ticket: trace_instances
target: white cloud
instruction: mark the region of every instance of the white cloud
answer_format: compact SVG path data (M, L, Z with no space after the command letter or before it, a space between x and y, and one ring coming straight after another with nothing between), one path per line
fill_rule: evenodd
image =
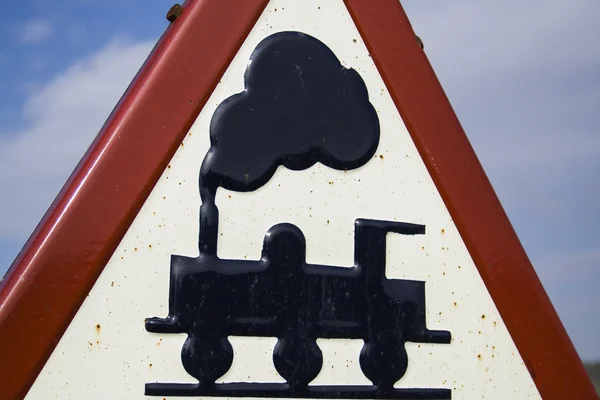
M22 43L29 44L40 43L50 38L54 32L54 27L51 21L47 20L37 19L26 21L21 28L20 33L20 38Z
M84 59L76 62L45 85L33 86L30 95L23 108L25 128L19 131L6 133L0 137L0 187L3 193L0 211L0 238L28 237L90 144L151 50L153 42L133 42L116 38L99 51Z
M575 281L588 281L593 280L594 276L598 274L598 268L600 268L600 248L594 248L571 252L555 257L550 257L539 260L538 264L544 266L542 274L548 281L557 286L568 284ZM600 292L595 294L600 297Z
M598 313L597 307L600 302L600 292L596 289L599 277L600 259L600 248L591 248L569 252L553 257L545 257L536 262L540 276L546 289L571 337L581 357L590 360L600 360L600 354L597 339L600 334L600 321L597 317Z
M460 83L460 87L477 88L481 80L488 81L509 78L508 82L521 79L530 79L532 74L539 75L577 71L579 66L586 66L600 59L600 47L595 44L600 30L596 22L600 19L600 4L595 0L580 0L576 2L566 2L558 0L530 0L526 2L511 0L500 2L483 2L472 0L457 2L441 2L434 0L408 1L403 2L414 27L425 43L425 48L439 75L451 85ZM515 85L497 89L513 90Z
M548 201L554 202L559 208L568 206L557 202L553 192L562 181L580 176L580 170L597 168L600 157L600 137L597 133L600 81L600 47L596 43L600 33L600 3L594 0L571 2L548 0L485 2L470 0L458 2L441 2L434 0L408 1L403 2L416 33L425 41L425 50L468 136L500 196L511 208L536 207ZM538 196L523 197L523 187L529 187L532 182L546 190L538 190ZM597 185L590 180L591 187Z

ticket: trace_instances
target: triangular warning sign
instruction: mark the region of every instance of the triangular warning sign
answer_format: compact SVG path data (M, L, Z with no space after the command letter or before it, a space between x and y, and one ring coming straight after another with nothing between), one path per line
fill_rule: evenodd
M181 397L387 399L588 399L597 397L580 361L441 88L398 0L295 1L277 0L188 1L179 16L167 30L89 150L11 268L0 290L0 399L132 399Z

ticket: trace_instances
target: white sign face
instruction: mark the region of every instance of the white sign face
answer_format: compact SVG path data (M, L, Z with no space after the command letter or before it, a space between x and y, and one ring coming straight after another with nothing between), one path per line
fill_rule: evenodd
M29 392L27 399L173 399L197 389L196 397L294 397L350 398L374 383L381 388L360 398L408 398L408 394L425 393L425 398L474 399L540 399L537 390L342 0L322 2L273 0L269 4L231 64ZM224 390L200 390L195 383L213 381ZM255 142L245 139L244 130L263 137ZM263 130L255 128L270 111L271 118ZM331 109L322 115L314 103L321 101ZM303 134L312 140L307 146L295 140ZM221 139L211 149L211 133ZM229 147L237 133L238 147ZM315 96L321 86L324 98Z

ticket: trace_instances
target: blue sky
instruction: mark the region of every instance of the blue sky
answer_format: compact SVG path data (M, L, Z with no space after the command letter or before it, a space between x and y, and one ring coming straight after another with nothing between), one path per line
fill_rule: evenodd
M600 281L600 178L600 46L596 45L600 34L600 4L595 0L542 0L490 2L473 1L443 2L435 0L403 0L414 27L424 41L426 51L476 151L577 348L584 359L600 359L600 292L597 288ZM4 273L67 178L167 24L164 16L173 1L26 0L8 5L0 15L0 193L0 274Z

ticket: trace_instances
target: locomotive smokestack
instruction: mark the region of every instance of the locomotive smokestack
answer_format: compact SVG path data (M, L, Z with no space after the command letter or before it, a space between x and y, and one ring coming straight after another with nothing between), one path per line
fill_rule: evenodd
M207 255L217 255L218 228L219 213L215 202L216 192L219 185L219 180L215 179L215 175L211 173L211 166L214 154L214 148L211 148L207 153L202 164L200 174L200 194L202 203L200 209L199 234L199 248L200 254Z
M202 204L200 208L199 241L199 248L200 254L209 255L217 255L218 226L218 220L219 216L217 207L215 203L215 191L205 189L201 189Z

